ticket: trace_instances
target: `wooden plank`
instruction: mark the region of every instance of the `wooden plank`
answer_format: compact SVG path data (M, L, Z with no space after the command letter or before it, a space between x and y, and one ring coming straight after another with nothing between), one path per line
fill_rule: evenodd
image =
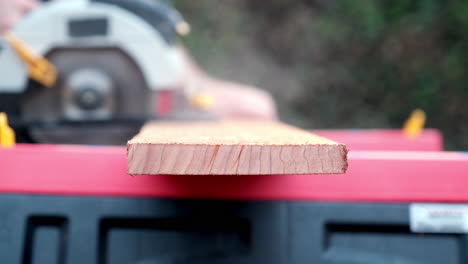
M127 143L128 174L167 174L208 175L249 175L272 174L316 174L345 173L347 166L347 153L346 146L312 134L306 131L280 123L268 121L242 121L215 121L193 122L154 122L146 124L136 136Z

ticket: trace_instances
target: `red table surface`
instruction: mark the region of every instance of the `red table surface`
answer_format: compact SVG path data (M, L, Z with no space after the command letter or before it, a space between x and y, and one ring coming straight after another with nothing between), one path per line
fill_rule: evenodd
M350 150L403 150L426 151L439 151L443 150L443 139L441 133L435 129L425 129L417 138L413 139L408 138L403 132L402 130L382 129L350 129L348 130L312 130L313 133L333 140L338 142L345 143Z
M197 198L256 200L312 200L335 201L374 201L397 202L426 201L468 202L468 154L457 152L350 151L349 156L349 168L347 174L311 175L196 176L186 175L179 176L163 175L142 175L132 176L127 174L126 147L109 147L54 145L20 145L10 149L0 149L0 192L7 193L78 195L140 197Z

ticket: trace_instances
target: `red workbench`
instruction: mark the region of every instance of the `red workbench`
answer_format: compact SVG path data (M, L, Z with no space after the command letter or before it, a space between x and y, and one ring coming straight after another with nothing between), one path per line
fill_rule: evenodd
M424 129L419 136L413 139L407 137L402 130L394 129L352 129L340 130L312 130L313 133L333 140L338 142L345 143L350 150L384 150L388 151L393 150L438 151L443 151L443 139L441 133L435 129Z
M253 176L184 176L152 175L132 176L126 174L126 147L108 147L49 145L18 145L11 149L0 149L0 192L17 193L83 195L149 197L206 198L280 200L325 200L348 201L427 201L468 202L468 154L453 152L399 152L353 151L349 152L349 168L347 174L337 175L275 175Z

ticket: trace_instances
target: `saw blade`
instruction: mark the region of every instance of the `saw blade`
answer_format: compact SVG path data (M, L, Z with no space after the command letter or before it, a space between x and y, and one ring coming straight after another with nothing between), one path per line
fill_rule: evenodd
M117 119L122 116L151 116L154 112L155 94L147 86L143 76L135 62L125 53L117 48L57 48L50 52L46 57L55 65L59 72L59 77L55 86L49 89L39 87L29 88L20 104L23 118L26 122L37 123L53 123L59 120L65 120L85 122L90 121L103 121ZM31 126L30 130L32 139L39 143L63 143L96 144L96 142L103 144L124 144L135 128L112 126L107 125L99 132L99 126L59 127L48 129L44 126Z

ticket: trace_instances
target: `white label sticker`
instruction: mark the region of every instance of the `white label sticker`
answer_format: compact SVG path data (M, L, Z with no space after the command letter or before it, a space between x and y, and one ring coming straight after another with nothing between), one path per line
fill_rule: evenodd
M410 204L410 228L412 232L425 233L468 233L468 205L462 204Z

